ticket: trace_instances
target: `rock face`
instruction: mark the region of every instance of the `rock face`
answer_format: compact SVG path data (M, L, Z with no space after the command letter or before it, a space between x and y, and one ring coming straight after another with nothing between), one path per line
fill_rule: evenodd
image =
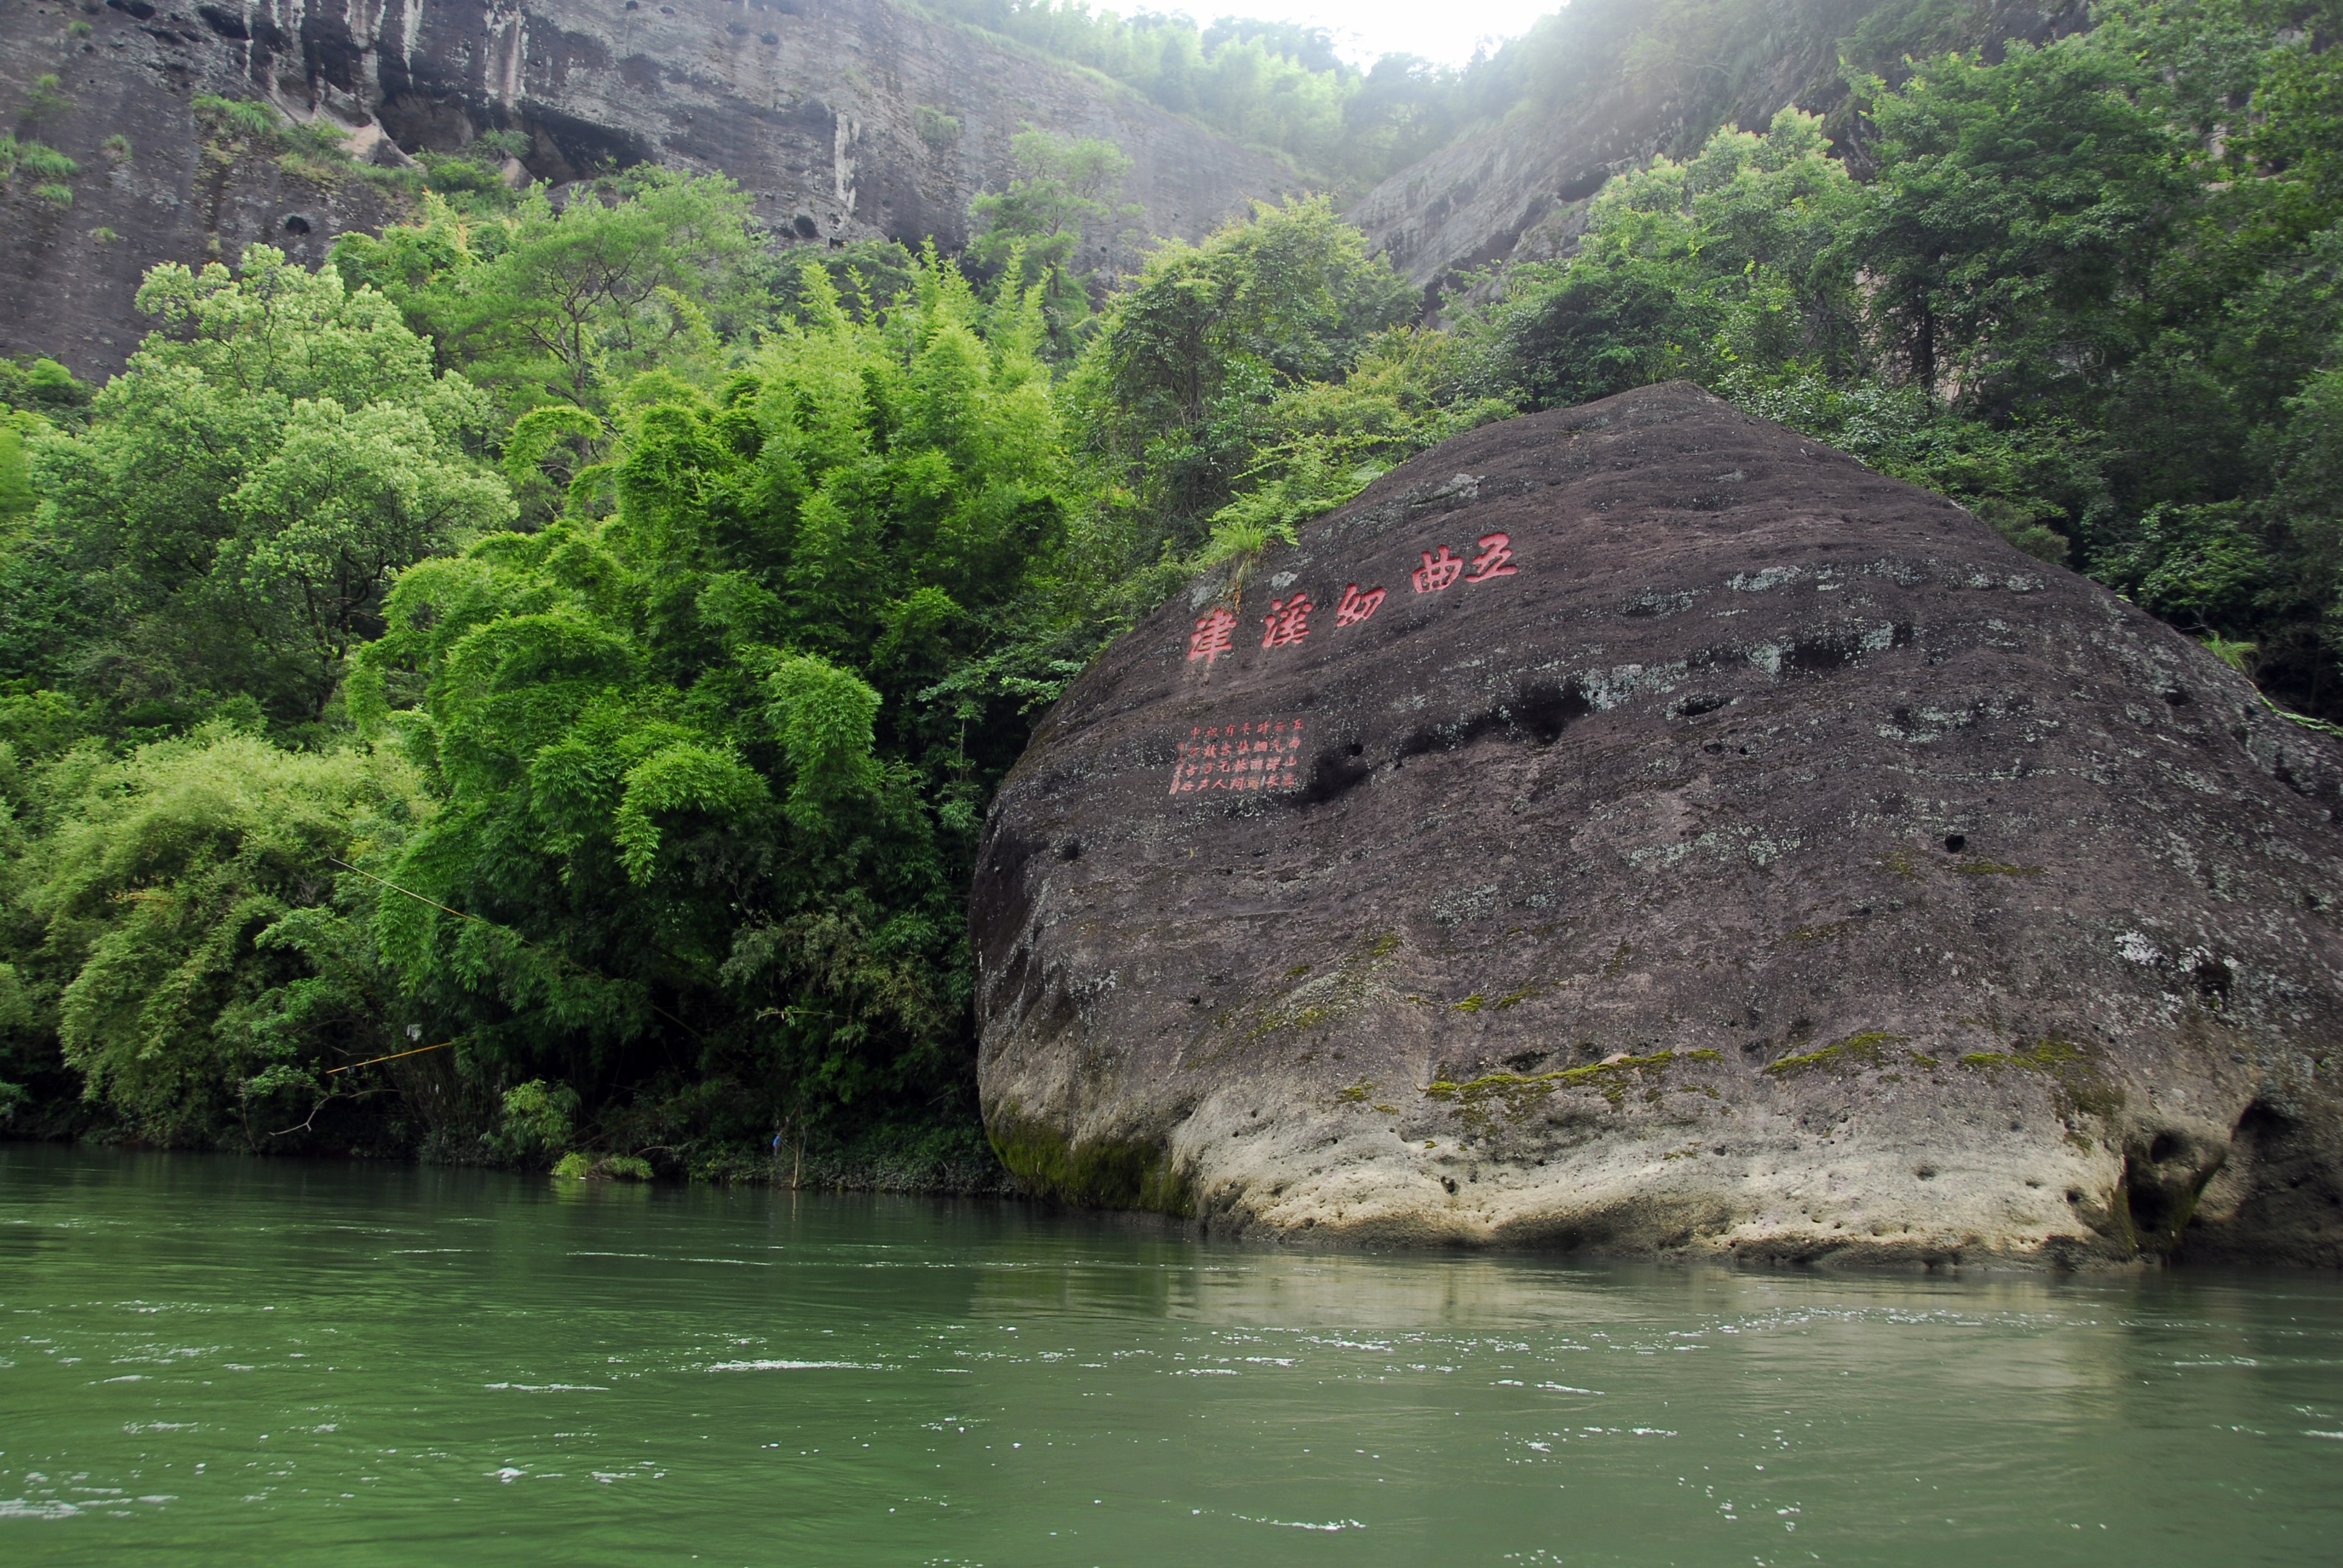
M1708 72L1629 71L1629 43L1648 18L1648 7L1625 0L1596 7L1588 10L1578 49L1605 63L1585 73L1584 87L1552 108L1517 110L1505 120L1399 171L1360 198L1346 215L1411 281L1434 292L1455 282L1459 274L1493 263L1548 261L1573 252L1584 228L1587 204L1611 176L1639 167L1659 153L1693 151L1708 126L1723 124L1760 131L1786 106L1828 114L1847 96L1839 65L1840 40L1880 7L1880 0L1803 0L1779 9L1779 20L1747 56L1731 61L1722 81ZM2088 26L2088 6L2078 0L1989 0L1961 16L1949 44L1966 40L1993 59L2013 37L2038 44Z
M1141 207L1131 233L1199 238L1253 197L1278 198L1301 186L1282 165L1166 114L1109 83L985 41L980 35L870 0L85 0L0 7L0 112L81 165L70 208L39 199L25 177L0 189L0 353L45 352L85 372L116 369L144 329L130 304L143 269L159 260L201 262L263 238L314 265L340 231L378 226L397 205L359 177L319 182L273 158L232 166L205 160L190 104L197 94L266 97L299 119L324 118L365 158L393 164L423 150L455 151L492 128L529 136L528 176L559 184L605 165L646 162L729 174L755 196L759 216L783 241L835 244L871 236L961 244L971 196L1005 186L1012 169L1010 138L1026 126L1116 141L1136 164L1121 198ZM1091 236L1082 266L1129 260L1129 245L1106 233ZM108 154L106 137L127 137L127 154ZM45 96L34 85L45 73L60 78Z
M984 1111L997 1147L1029 1188L1077 1201L1155 1207L1235 1233L1804 1259L2087 1262L2167 1253L2343 1263L2343 759L2197 646L2085 579L2024 557L1961 509L1680 383L1483 428L1409 463L1234 581L1204 579L1112 648L1050 714L993 808L973 893Z

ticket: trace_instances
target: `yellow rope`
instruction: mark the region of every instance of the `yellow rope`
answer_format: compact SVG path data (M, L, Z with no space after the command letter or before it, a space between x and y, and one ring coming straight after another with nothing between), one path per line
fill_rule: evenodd
M428 1047L424 1047L377 1058L335 1069L327 1070L326 1075L329 1076L388 1060L447 1048L455 1042L449 1041Z

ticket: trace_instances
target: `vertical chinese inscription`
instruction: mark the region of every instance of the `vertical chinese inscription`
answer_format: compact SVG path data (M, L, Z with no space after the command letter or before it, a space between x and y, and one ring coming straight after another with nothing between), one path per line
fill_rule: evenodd
M1192 726L1190 736L1181 740L1168 793L1175 795L1203 790L1253 790L1299 788L1303 719L1263 719Z

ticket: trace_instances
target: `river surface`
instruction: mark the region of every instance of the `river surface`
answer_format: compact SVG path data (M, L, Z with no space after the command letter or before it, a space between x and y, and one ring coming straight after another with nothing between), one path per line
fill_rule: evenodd
M2305 1564L2343 1562L2343 1282L2318 1274L2177 1273L2113 1279L1899 1276L1653 1268L1520 1257L1303 1252L1195 1243L1149 1225L988 1202L572 1184L481 1172L0 1146L0 1562L43 1563L585 1563L1128 1565L1362 1564Z

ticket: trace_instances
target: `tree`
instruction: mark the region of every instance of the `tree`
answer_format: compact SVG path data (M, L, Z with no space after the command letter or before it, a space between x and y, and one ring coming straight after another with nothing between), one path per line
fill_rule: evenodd
M372 628L381 593L399 568L512 515L502 484L466 452L488 417L484 400L461 377L434 375L427 345L405 329L387 301L367 290L350 295L334 273L307 274L267 247L254 246L235 274L215 264L197 273L170 263L151 270L138 299L162 324L94 403L86 433L44 437L34 445L34 482L45 498L37 532L54 570L80 578L94 606L77 676L118 702L202 700L200 693L241 690L280 723L316 721L338 689L343 655Z
M376 927L415 1007L494 1074L568 1083L614 1128L673 1147L890 1114L964 1093L969 977L960 910L982 799L1021 744L1021 704L954 675L997 646L1041 591L1064 525L1063 444L1041 361L1038 301L1013 316L986 308L953 266L930 254L917 260L913 289L866 320L848 313L817 260L799 282L803 325L784 325L713 395L651 371L614 395L612 455L572 486L570 510L537 535L499 534L408 571L390 596L388 634L363 655L371 677L417 692L414 706L368 719L403 730L445 806L384 874L408 893L385 900Z
M646 166L572 191L559 206L542 189L529 191L507 216L468 218L443 201L427 204L424 222L387 227L380 238L352 233L336 241L332 265L352 287L371 286L397 303L412 330L434 341L442 361L495 394L510 416L548 402L602 411L613 387L654 365L697 376L711 373L718 337L762 319L769 269L749 223L750 197L723 176L690 176Z
M999 297L1014 307L1029 291L1039 288L1052 343L1061 353L1070 352L1091 309L1092 273L1074 267L1074 259L1092 227L1111 217L1134 216L1139 209L1111 206L1133 165L1112 143L1097 138L1066 139L1030 127L1011 139L1016 172L1005 192L977 196L970 206L978 228L967 256L980 274L996 277Z
M150 723L238 692L277 724L315 723L337 692L348 650L377 628L380 598L397 569L513 516L504 483L470 455L488 418L485 398L460 376L434 374L428 345L406 329L389 301L367 289L350 293L334 272L307 273L267 246L253 246L236 270L165 264L151 270L137 300L161 324L93 403L86 432L36 437L31 467L44 502L31 548L20 552L89 616L71 677L128 712L147 703Z
M1320 197L1256 207L1249 219L1231 224L1198 246L1174 242L1160 246L1114 303L1070 382L1069 396L1109 484L1137 484L1145 536L1125 546L1139 560L1151 559L1166 543L1182 554L1198 543L1202 519L1227 504L1268 433L1262 416L1282 387L1342 377L1375 335L1416 314L1416 291Z
M1846 251L1879 280L1873 305L1881 332L1896 345L1915 384L1978 406L2014 410L2038 405L2077 378L2099 377L2137 346L2143 293L2190 186L2187 148L2157 101L2153 67L2077 36L2041 48L2014 42L1998 65L1956 53L1929 63L1900 91L1887 94L1875 80L1864 85L1882 170L1858 218L1844 231Z
M18 998L15 1025L53 1028L87 1100L106 1105L138 1137L163 1143L220 1141L267 1148L319 1104L325 1068L389 1050L388 989L362 936L372 891L361 879L337 873L332 860L393 845L428 810L411 769L387 753L288 753L216 724L184 739L147 745L117 760L85 746L16 781L41 834L7 869L9 977Z

